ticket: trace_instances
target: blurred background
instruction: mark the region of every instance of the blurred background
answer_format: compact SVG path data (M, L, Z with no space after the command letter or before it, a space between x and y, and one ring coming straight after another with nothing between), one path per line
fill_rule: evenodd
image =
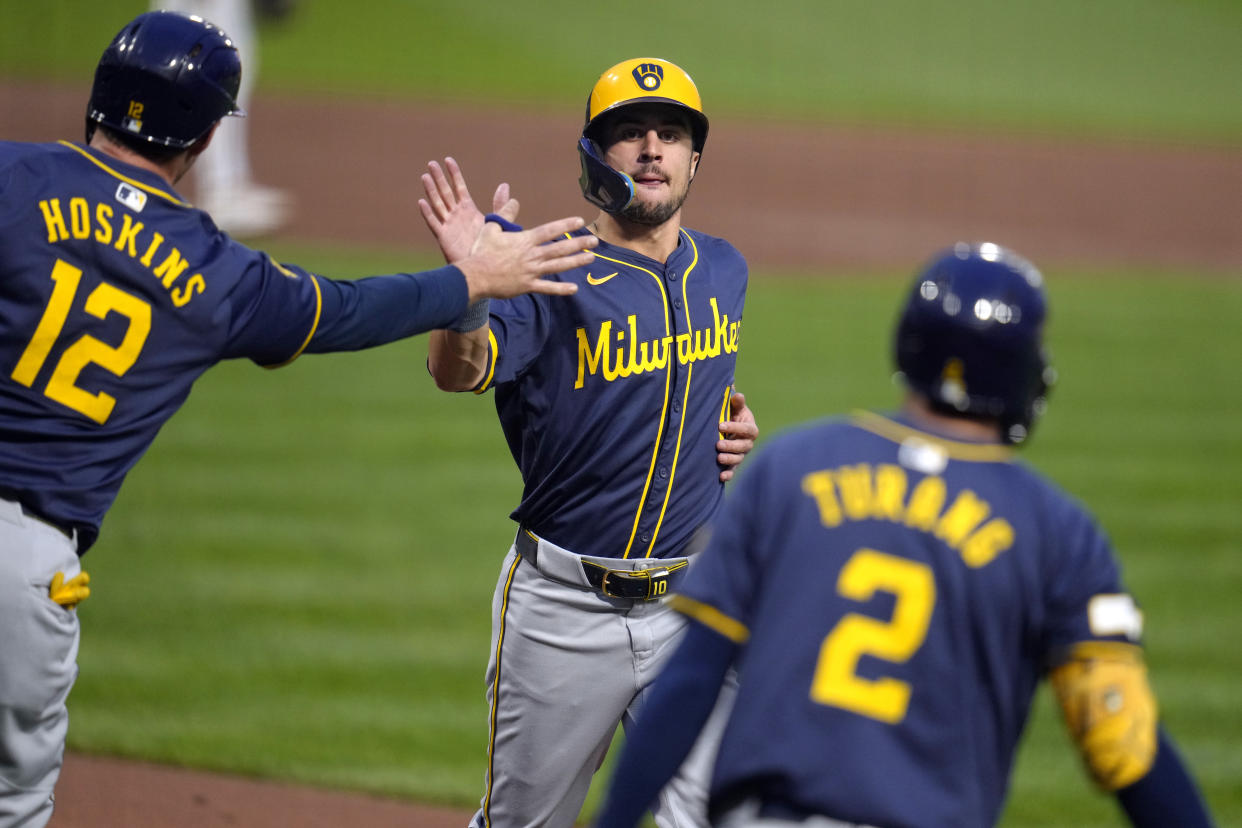
M712 128L684 222L735 243L752 264L738 380L767 435L809 417L895 404L888 341L904 280L936 250L961 238L1006 243L1042 266L1051 298L1050 346L1062 379L1024 457L1088 504L1111 535L1147 616L1149 661L1165 719L1181 743L1222 825L1242 825L1242 712L1238 700L1242 656L1227 636L1242 623L1242 439L1235 424L1242 407L1242 6L1232 0L1049 0L1036 4L974 0L800 0L685 2L665 6L410 0L299 0L257 17L248 151L256 180L288 196L283 223L250 241L278 257L341 279L435 265L435 246L418 213L419 174L431 158L457 157L482 204L499 181L510 182L528 223L591 211L578 192L575 143L587 93L601 70L629 56L662 56L683 65L697 81ZM469 808L481 793L486 739L484 689L490 598L521 484L487 399L437 393L424 369L425 344L417 340L361 354L304 359L274 374L232 363L210 372L128 481L87 562L96 592L83 608L82 673L71 700L71 749L362 790ZM0 140L78 140L93 67L109 38L145 5L119 0L0 0ZM1004 826L1122 825L1113 802L1091 790L1046 696L1042 694L1016 769Z

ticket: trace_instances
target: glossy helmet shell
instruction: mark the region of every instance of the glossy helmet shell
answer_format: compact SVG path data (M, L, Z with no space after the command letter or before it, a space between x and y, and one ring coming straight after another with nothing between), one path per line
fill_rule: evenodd
M1046 307L1042 273L1020 256L994 243L959 243L938 255L916 276L898 321L895 340L895 360L908 386L926 396L934 408L948 413L998 421L1005 442L1020 443L1027 439L1035 421L1045 408L1048 390L1055 378L1042 341Z
M187 148L203 136L225 115L245 115L236 103L241 77L241 62L236 47L224 32L202 18L161 11L141 14L123 28L105 50L97 66L86 116L86 133L88 142L98 124L105 124L132 138L179 149Z
M624 107L639 104L660 103L676 106L690 117L693 150L702 153L708 132L708 121L703 111L701 98L692 78L677 65L664 59L644 57L626 60L611 67L600 76L588 97L583 130L578 145L581 167L580 185L587 200L608 212L617 213L626 207L634 194L633 183L628 176L611 168L604 160L599 140L601 126L607 120L606 116Z

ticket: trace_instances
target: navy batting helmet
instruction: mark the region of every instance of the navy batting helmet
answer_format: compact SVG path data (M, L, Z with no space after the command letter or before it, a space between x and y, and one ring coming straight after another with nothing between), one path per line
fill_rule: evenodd
M86 118L86 135L89 142L97 124L104 124L138 140L179 149L189 147L225 115L245 115L236 102L241 76L241 65L237 49L225 33L202 18L160 11L141 14L125 26L107 47L97 66Z
M1035 419L1042 413L1055 374L1048 362L1042 335L1046 309L1042 275L1030 262L997 244L958 244L934 258L916 277L898 323L895 341L896 363L908 386L926 396L934 408L950 413L996 420L1007 443L1019 443L1027 439Z

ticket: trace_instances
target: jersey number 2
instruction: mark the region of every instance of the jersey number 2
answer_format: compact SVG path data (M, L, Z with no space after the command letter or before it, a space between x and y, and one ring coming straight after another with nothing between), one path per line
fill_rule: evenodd
M108 419L116 402L115 398L105 392L91 393L77 386L76 381L86 365L97 364L118 377L123 375L133 366L150 332L151 324L151 305L103 281L86 297L85 312L102 320L115 311L130 320L120 346L111 346L89 335L83 335L63 351L44 390L44 395L102 424ZM40 322L11 375L13 380L27 387L32 387L65 324L83 274L82 270L58 259L51 273L54 287Z
M837 582L837 591L841 596L858 601L869 600L878 590L892 593L896 599L891 620L886 622L856 613L846 614L823 640L810 692L811 699L819 703L838 707L891 724L899 723L905 716L911 692L910 684L890 677L867 679L857 675L858 662L864 654L895 663L904 663L918 650L926 637L936 597L934 575L927 565L863 547L856 551L841 570Z

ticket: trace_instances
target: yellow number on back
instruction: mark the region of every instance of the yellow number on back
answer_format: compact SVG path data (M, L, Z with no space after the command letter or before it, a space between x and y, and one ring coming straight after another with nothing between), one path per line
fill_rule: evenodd
M846 709L891 724L902 721L907 711L911 690L909 683L892 678L865 679L857 675L858 662L864 654L895 663L904 663L918 650L926 636L936 598L934 575L928 565L865 548L857 551L841 570L837 583L838 594L853 600L867 601L878 591L891 592L896 598L892 619L886 622L856 613L846 614L823 640L810 694L813 701Z
M111 415L116 399L105 392L90 393L77 386L77 380L86 365L97 364L117 376L123 376L135 363L149 335L151 326L151 307L148 303L105 282L96 287L88 296L85 305L86 313L103 320L113 311L129 319L129 324L119 346L113 347L89 335L83 335L65 350L55 367L43 394L101 424ZM82 276L80 269L58 259L51 275L55 285L47 306L32 338L10 376L27 388L32 386L63 329Z

